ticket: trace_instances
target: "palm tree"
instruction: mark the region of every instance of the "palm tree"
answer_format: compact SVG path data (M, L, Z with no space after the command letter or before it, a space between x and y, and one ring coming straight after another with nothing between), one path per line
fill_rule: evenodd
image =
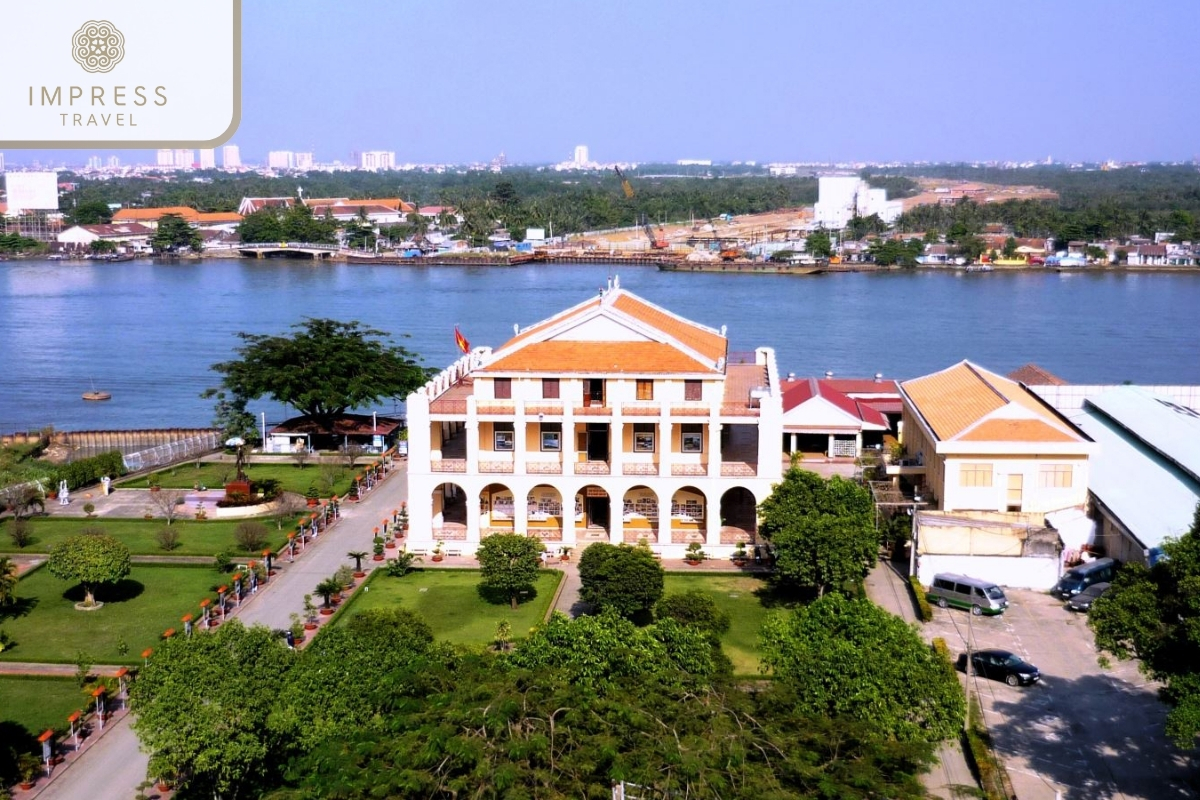
M18 583L17 566L9 557L0 557L0 606L12 604L16 601L16 588Z
M327 578L321 582L316 586L314 591L323 598L323 606L328 610L331 606L331 600L333 596L342 590L342 584L334 578Z
M355 572L362 572L361 562L370 554L366 551L349 551L346 556L355 560Z

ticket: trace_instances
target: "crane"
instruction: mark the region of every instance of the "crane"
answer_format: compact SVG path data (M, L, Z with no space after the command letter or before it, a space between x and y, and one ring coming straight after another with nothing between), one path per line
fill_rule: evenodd
M661 227L656 232L643 213L639 223L644 229L652 249L668 249L669 244L665 237L665 233ZM612 168L620 180L625 199L634 199L635 192L629 180L617 165Z

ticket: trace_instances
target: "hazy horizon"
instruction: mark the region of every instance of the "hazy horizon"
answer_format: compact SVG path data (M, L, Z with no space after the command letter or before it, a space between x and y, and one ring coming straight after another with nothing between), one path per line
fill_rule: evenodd
M1200 66L1192 57L1200 3L1160 0L1135 5L1113 0L1028 0L887 4L858 0L795 2L752 0L734 5L708 0L611 1L601 5L530 0L522 4L358 4L351 11L310 0L254 0L243 5L243 122L233 139L245 162L263 163L269 150L312 152L320 163L349 162L351 151L394 150L397 163L469 163L489 160L503 151L512 163L539 164L568 160L576 144L587 144L593 160L670 163L683 158L769 162L878 162L1083 161L1189 161L1200 154L1193 132L1200 117ZM123 163L154 163L153 151L84 149L4 152L10 167L31 163L82 165L90 155L119 155Z

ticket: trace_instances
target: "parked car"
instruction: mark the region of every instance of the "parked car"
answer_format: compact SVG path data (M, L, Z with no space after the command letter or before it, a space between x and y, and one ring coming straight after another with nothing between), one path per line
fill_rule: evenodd
M962 575L947 573L940 573L935 575L926 596L928 601L936 604L941 608L952 606L969 610L975 615L985 614L992 615L1002 613L1008 606L1007 598L1001 589L992 582Z
M995 680L1002 680L1011 686L1030 685L1039 681L1041 676L1037 667L1026 662L1011 652L997 649L986 649L971 653L971 668L974 673Z
M1064 603L1066 608L1073 611L1081 611L1085 612L1089 611L1094 601L1104 594L1111 584L1107 582L1103 582L1093 584L1068 600Z
M1116 562L1110 558L1102 558L1091 562L1074 567L1066 571L1051 591L1053 595L1065 600L1079 593L1093 584L1104 582L1111 582L1117 567Z

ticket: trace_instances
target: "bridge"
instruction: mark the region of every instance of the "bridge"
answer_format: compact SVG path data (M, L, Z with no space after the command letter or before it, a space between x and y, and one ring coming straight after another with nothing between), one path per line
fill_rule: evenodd
M257 243L241 245L238 249L242 256L259 258L274 257L282 257L320 259L331 258L339 249L338 245L319 244L300 242L281 242L277 243Z

